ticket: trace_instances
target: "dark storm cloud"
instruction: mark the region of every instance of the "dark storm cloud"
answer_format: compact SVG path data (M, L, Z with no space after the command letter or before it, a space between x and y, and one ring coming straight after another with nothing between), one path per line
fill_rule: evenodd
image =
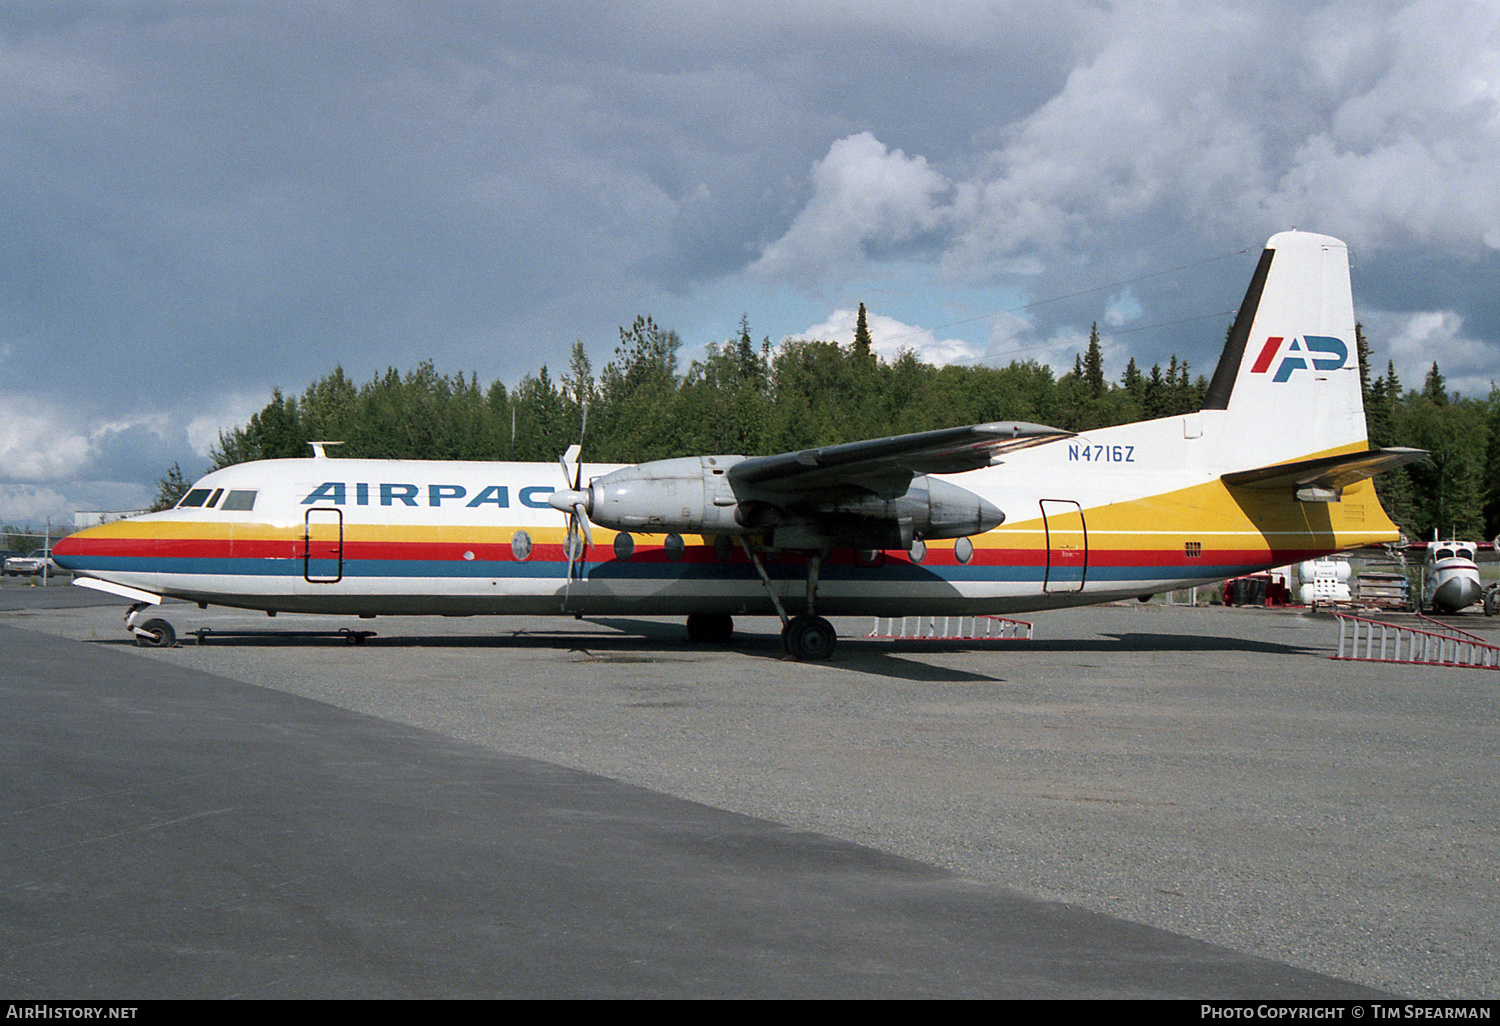
M827 3L125 3L8 5L0 23L0 355L26 382L10 386L0 479L82 496L86 481L151 483L153 460L200 457L219 427L241 421L278 385L295 392L339 362L357 379L420 359L513 382L545 362L557 367L575 337L606 360L618 325L652 312L688 334L750 315L759 333L795 334L879 291L882 338L905 338L936 360L1035 356L1067 363L1091 320L1108 326L1111 365L1137 353L1145 366L1176 351L1207 373L1224 330L1212 312L1237 305L1254 254L1158 273L1258 245L1290 225L1346 237L1359 260L1356 300L1398 352L1451 355L1469 392L1493 356L1497 227L1497 15L1473 3L1210 4ZM935 310L1002 315L935 333Z

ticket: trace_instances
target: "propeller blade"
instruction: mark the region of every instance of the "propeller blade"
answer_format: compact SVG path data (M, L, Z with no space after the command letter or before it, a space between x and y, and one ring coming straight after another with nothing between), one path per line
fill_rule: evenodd
M568 562L568 570L564 596L564 609L568 608L568 596L575 574L575 568L592 542L591 528L587 513L589 494L582 491L581 441L586 426L587 408L583 407L580 431L580 443L569 446L559 460L566 490L552 492L548 503L568 518L565 539L565 552ZM580 527L584 540L580 541Z
M560 457L559 464L563 471L565 482L569 487L576 490L577 486L575 482L578 473L572 468L580 466L578 462L581 452L581 445L575 444L568 447L564 455Z
M565 541L565 552L568 562L568 581L570 585L574 577L574 572L580 551L576 518L570 516Z
M587 546L591 547L593 543L592 539L590 523L583 501L579 501L574 505L573 510L574 521L582 526L583 533L585 537Z

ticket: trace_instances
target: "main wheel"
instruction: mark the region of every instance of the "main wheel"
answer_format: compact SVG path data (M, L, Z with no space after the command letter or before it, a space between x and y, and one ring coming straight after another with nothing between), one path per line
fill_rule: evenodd
M135 633L135 643L141 647L162 647L169 648L174 646L176 641L175 632L170 623L162 619L151 619L141 625L141 629L149 633L145 634Z
M695 642L724 643L732 639L733 631L733 617L727 614L713 614L702 613L688 615L686 623L689 639Z
M783 643L788 653L798 660L813 661L829 659L837 643L837 633L832 624L822 617L803 614L793 619L783 632Z

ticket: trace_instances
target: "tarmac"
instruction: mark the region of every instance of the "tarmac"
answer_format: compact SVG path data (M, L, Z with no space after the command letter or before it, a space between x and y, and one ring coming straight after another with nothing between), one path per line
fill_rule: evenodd
M691 645L679 621L518 618L344 620L164 605L183 643L169 650L134 648L121 627L122 603L78 588L0 586L0 813L6 820L0 994L18 999L276 997L1111 997L1292 1000L1489 999L1500 989L1500 748L1495 671L1332 661L1334 621L1298 612L1126 605L1035 615L1034 642L906 644L862 640L869 621L840 621L841 645L827 664L783 659L773 621L745 620L734 645ZM363 646L311 634L192 637L198 626L220 631L374 629Z

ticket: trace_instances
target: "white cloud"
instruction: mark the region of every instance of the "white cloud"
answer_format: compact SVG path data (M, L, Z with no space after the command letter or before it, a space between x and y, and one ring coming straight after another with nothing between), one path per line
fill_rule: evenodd
M1134 292L1128 288L1111 297L1106 306L1103 321L1108 327L1117 328L1141 316L1142 307Z
M889 362L897 358L903 350L911 350L923 361L941 366L953 363L970 363L981 354L966 342L956 339L939 339L932 330L916 327L887 316L867 313L867 327L870 334L872 351ZM795 337L813 340L834 341L846 346L852 345L858 316L857 309L837 309L823 322L808 328Z
M1170 2L1115 4L1077 43L1092 45L1055 95L1013 124L984 126L994 144L942 167L885 145L881 130L841 138L811 170L811 196L788 228L749 269L757 276L817 289L870 278L884 258L876 247L919 238L940 252L903 258L935 264L941 282L982 286L1023 281L1033 302L1078 293L1080 302L1030 306L1025 320L996 321L988 355L1035 356L1066 371L1091 319L1105 326L1194 325L1237 303L1244 281L1226 279L1223 289L1189 296L1174 275L1094 298L1083 289L1230 255L1293 225L1341 236L1369 263L1426 253L1445 271L1461 260L1491 261L1500 238L1500 7L1464 0L1252 5ZM1139 346L1165 361L1169 346L1206 370L1218 352L1214 329L1185 328L1104 341L1113 371ZM1494 307L1494 299L1434 273L1430 282L1406 281L1402 304L1429 286L1451 319ZM1471 389L1484 355L1453 335L1450 360ZM1361 293L1361 306L1397 305L1388 297Z
M1495 244L1500 205L1500 8L1459 0L1418 0L1381 19L1389 5L1344 4L1330 9L1276 10L1257 17L1232 5L1123 4L1113 23L1115 34L1093 60L1075 70L1062 92L1014 129L1006 144L987 156L987 170L960 185L967 219L952 259L976 267L1031 248L1064 260L1070 248L1091 245L1107 231L1128 238L1181 226L1241 240L1295 225L1342 235L1367 245L1417 241L1472 250Z
M83 469L91 459L92 449L89 438L68 422L59 410L24 395L0 396L0 478L27 481L42 481L71 477Z
M1405 389L1419 389L1435 361L1449 389L1470 397L1485 398L1500 375L1500 344L1479 340L1467 334L1462 316L1450 309L1402 314L1374 314L1366 335L1385 339L1393 363ZM1372 377L1384 373L1385 368L1377 359L1371 369Z
M865 258L866 245L898 244L941 226L949 216L939 197L949 187L946 179L931 168L925 158L889 149L867 131L836 141L812 170L813 196L782 237L768 245L749 271L752 275L776 281L815 286L830 280L841 282L858 271Z
M1007 316L996 320L991 329L990 340L985 350L985 363L1001 366L1014 362L1035 362L1052 368L1060 376L1072 369L1076 358L1083 354L1087 347L1087 334L1064 328L1043 339L1038 337L1035 326L1019 317ZM1106 355L1106 369L1111 348L1101 340L1101 349Z
M243 426L267 405L270 396L261 392L249 393L237 393L219 397L211 409L189 420L185 427L187 442L195 453L207 460L212 450L218 446L220 434ZM185 473L193 473L191 469L183 468Z
M51 521L54 538L73 530L72 505L62 493L49 487L34 485L0 484L0 516L6 525L39 527Z
M0 394L0 517L9 522L39 523L48 517L71 525L70 514L78 509L109 510L141 509L155 493L155 483L176 460L189 475L197 471L176 416L164 411L105 418L91 416L70 405L27 395Z

